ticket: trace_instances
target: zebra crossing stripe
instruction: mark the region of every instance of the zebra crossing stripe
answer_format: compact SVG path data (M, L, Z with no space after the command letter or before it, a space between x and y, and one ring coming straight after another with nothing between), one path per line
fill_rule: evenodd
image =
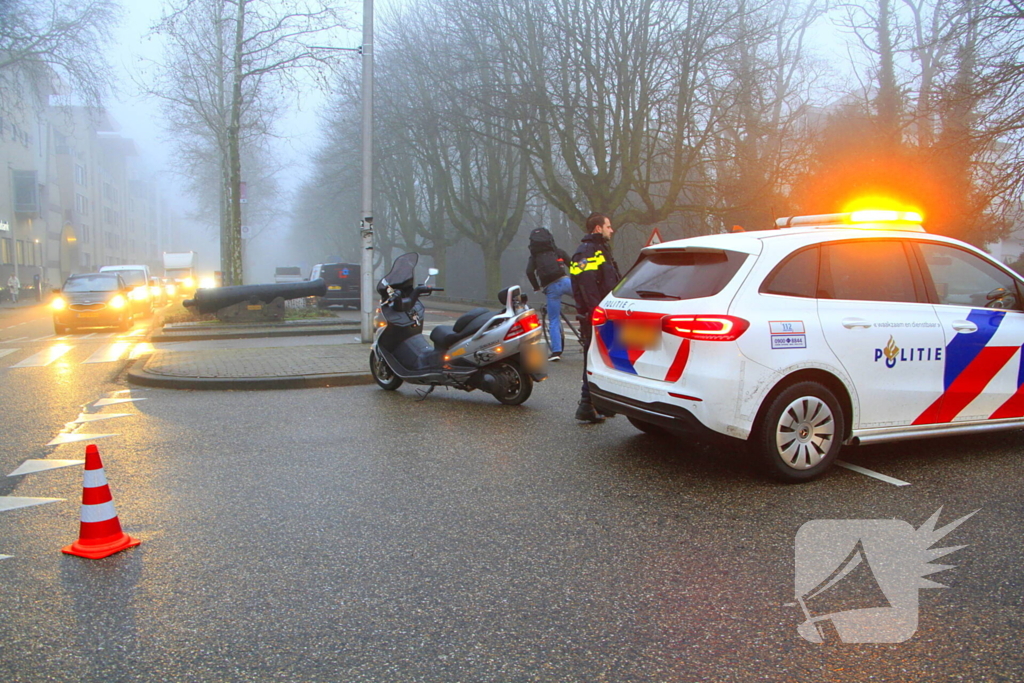
M19 348L13 348L11 349L0 349L0 358L20 350Z
M74 347L66 344L57 344L41 352L35 354L18 363L11 366L13 368L35 367L46 366L52 363Z

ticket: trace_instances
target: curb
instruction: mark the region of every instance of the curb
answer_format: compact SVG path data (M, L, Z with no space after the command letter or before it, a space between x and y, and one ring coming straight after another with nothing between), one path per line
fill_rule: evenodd
M127 376L128 383L141 386L182 390L270 390L320 388L342 386L372 385L375 381L370 373L344 373L329 375L237 378L194 377L176 377L151 373L133 367L128 369Z
M333 334L343 334L360 331L360 326L338 327L330 329L313 329L307 328L303 330L294 329L266 330L261 331L255 330L248 332L204 333L188 334L190 333L153 334L150 338L150 342L199 341L223 339L238 339L276 337L328 335Z

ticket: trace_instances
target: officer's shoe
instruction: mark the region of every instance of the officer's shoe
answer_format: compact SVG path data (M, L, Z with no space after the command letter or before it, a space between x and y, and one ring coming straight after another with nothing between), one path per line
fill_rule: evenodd
M594 409L593 405L588 402L581 401L578 406L577 410L575 414L575 419L579 421L594 423L601 423L605 418Z

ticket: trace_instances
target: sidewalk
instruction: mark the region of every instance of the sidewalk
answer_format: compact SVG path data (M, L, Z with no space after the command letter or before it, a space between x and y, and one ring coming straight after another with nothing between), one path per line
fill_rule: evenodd
M357 312L342 312L337 318L294 321L261 325L180 324L154 329L149 339L154 346L154 351L137 359L128 370L128 383L142 386L194 390L253 390L290 389L370 384L374 382L369 370L370 345L359 342L359 317ZM472 306L447 303L442 308L433 306L427 311L427 321L449 323Z

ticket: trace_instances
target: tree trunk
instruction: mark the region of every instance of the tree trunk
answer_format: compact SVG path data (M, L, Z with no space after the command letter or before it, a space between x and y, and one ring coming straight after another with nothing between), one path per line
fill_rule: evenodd
M230 219L229 228L229 268L225 276L230 275L230 284L243 284L242 273L241 232L241 203L240 199L241 175L240 148L240 125L242 101L242 52L244 32L244 23L247 0L238 0L238 7L236 16L231 103L230 108L230 121L228 129L228 150Z
M480 299L489 300L497 295L501 288L501 252L497 249L495 245L482 245L483 249L485 265L485 292L481 292L479 296L473 297Z

